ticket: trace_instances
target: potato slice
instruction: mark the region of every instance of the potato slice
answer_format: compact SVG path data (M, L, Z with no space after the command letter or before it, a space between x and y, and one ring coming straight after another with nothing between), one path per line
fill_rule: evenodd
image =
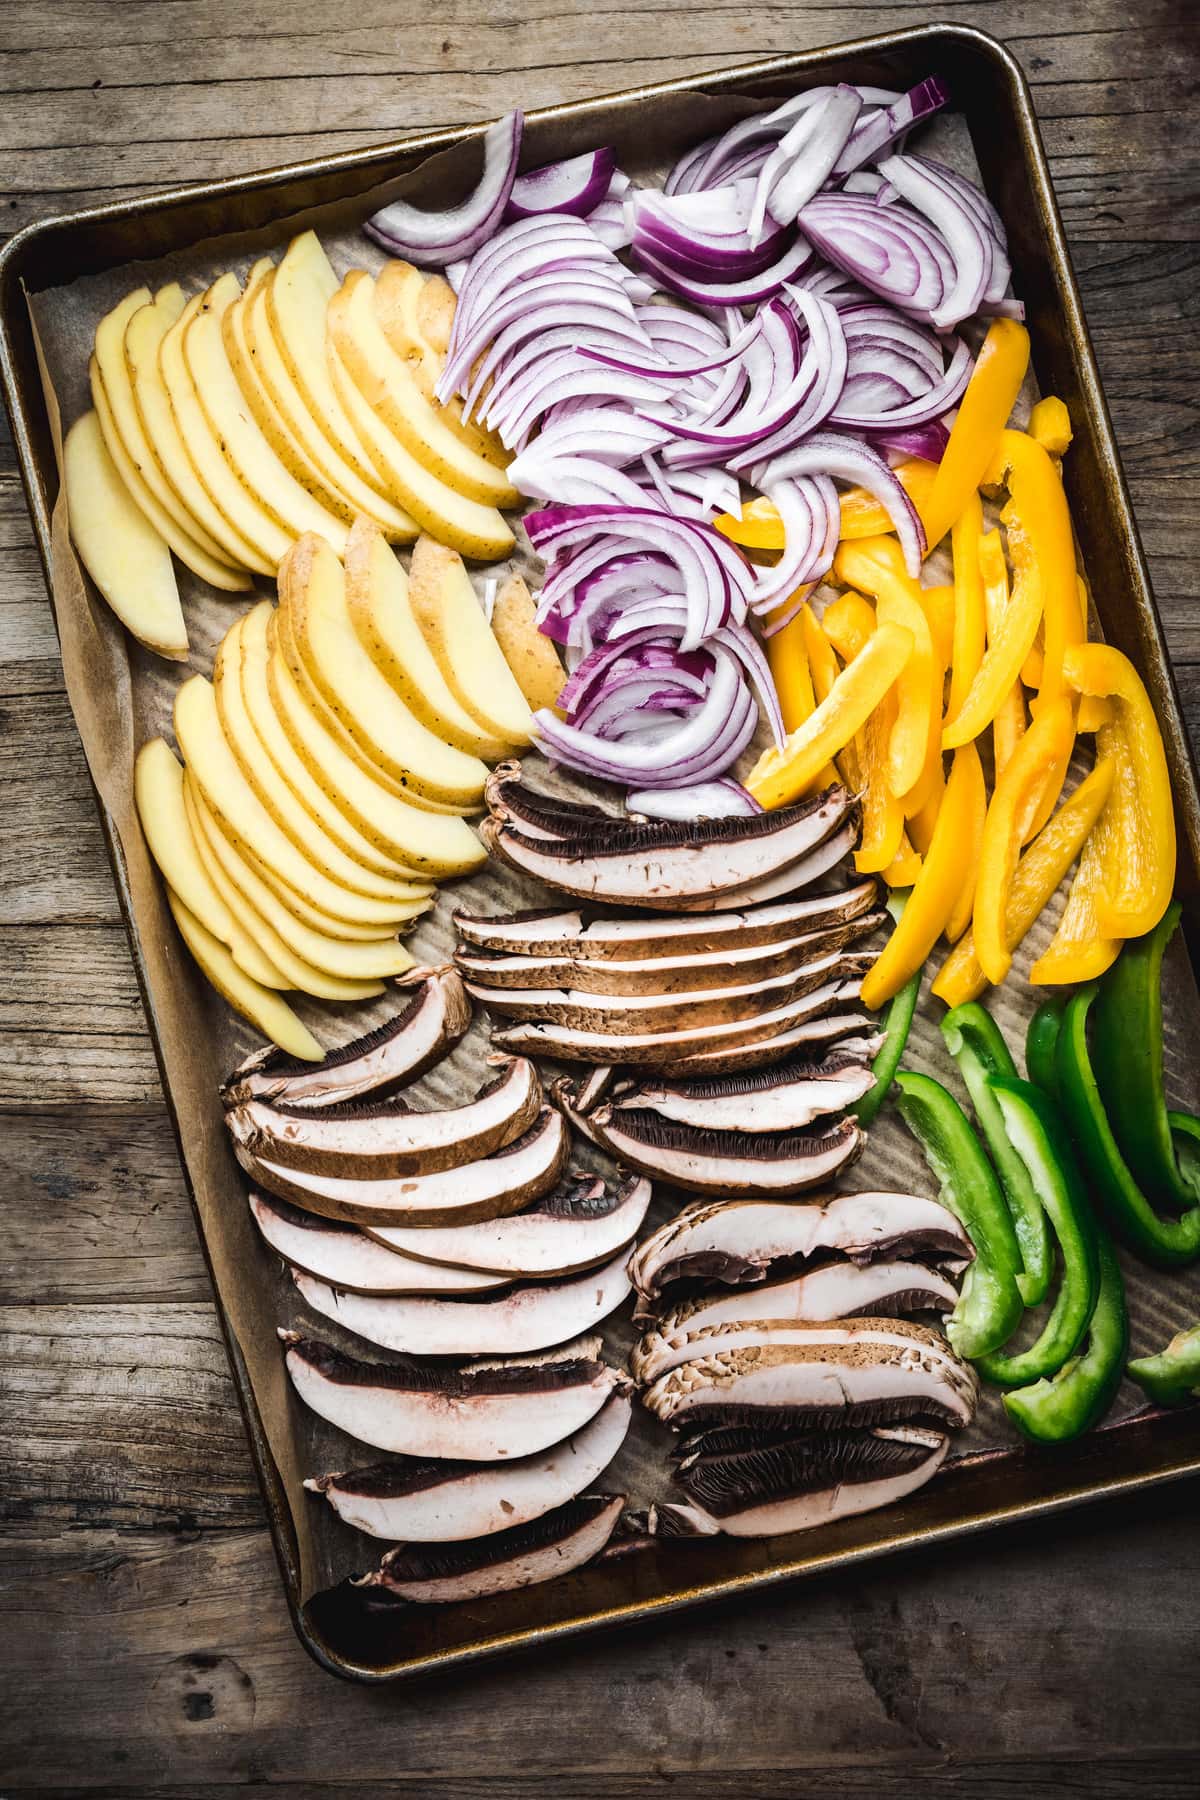
M188 301L182 313L160 341L159 366L179 435L194 469L215 506L234 531L250 543L258 564L266 563L265 572L273 573L295 539L243 484L210 427L184 355L185 334L199 312L204 296L197 295Z
M413 550L409 589L413 614L432 654L455 697L480 725L508 743L525 746L530 742L532 718L528 704L489 626L462 560L456 552L423 536Z
M462 441L448 426L437 404L426 398L408 363L394 351L383 331L374 306L374 279L363 270L350 271L328 306L328 331L343 363L367 404L420 462L441 481L467 497L493 506L516 506L521 497L502 472Z
M411 955L396 937L370 942L354 942L330 937L300 919L283 903L239 849L232 836L205 802L189 769L188 782L194 809L206 844L233 886L290 950L312 968L327 975L353 981L371 981L406 972L415 963Z
M168 889L167 895L169 906L185 944L207 980L229 1005L287 1053L301 1060L316 1062L324 1060L325 1053L307 1028L280 995L256 982L237 966L227 948L203 926L174 892Z
M367 757L403 785L464 809L479 803L487 771L483 762L443 742L414 716L373 662L357 635L348 612L344 571L327 544L314 535L299 540L279 578L294 641L313 682ZM457 833L465 851L464 826ZM455 835L447 820L446 835Z
M270 574L275 566L229 525L200 480L178 428L159 365L161 343L185 308L183 291L175 284L161 290L153 302L138 309L128 320L124 340L124 354L140 423L149 447L168 484L176 494L185 515L220 545L223 559L235 567Z
M241 293L238 277L228 272L208 289L183 333L183 354L205 417L225 459L246 490L292 539L311 531L323 536L339 556L344 549L347 526L298 482L286 469L255 421L238 386L225 347L221 322L225 312Z
M310 814L276 768L245 707L241 688L242 623L240 619L225 636L214 661L213 686L222 731L247 781L263 806L308 861L341 885L359 893L388 902L427 898L433 891L432 883L392 864L382 864L368 843L364 846L370 861L366 863L342 848Z
M211 883L230 909L240 917L262 955L286 973L283 984L316 998L352 1002L374 997L385 990L378 980L351 980L327 974L297 955L229 878L213 850L197 809L191 786L185 780L183 787L185 814L195 841L197 854Z
M158 737L143 744L135 760L134 793L139 819L152 856L166 882L207 930L228 947L242 971L269 988L281 988L289 985L282 972L239 925L237 908L231 908L209 875L186 812L184 772L166 741Z
M64 445L64 483L71 539L87 572L110 608L138 641L164 658L185 661L189 653L188 639L169 548L131 496L108 451L96 412L87 412L70 429Z
M498 761L511 752L513 744L485 730L460 703L450 689L421 632L410 603L408 576L376 528L367 519L359 519L351 531L344 560L348 610L358 636L372 659L416 717L448 743L490 761Z
M493 635L530 708L535 711L544 708L555 710L566 676L556 645L537 626L535 603L523 578L513 575L502 584L496 596L491 621Z
M395 352L407 362L424 396L435 404L450 430L489 462L504 471L510 458L499 438L462 417L461 401L436 402L433 389L443 370L456 301L453 291L441 277L428 279L410 263L392 259L375 279L374 304L381 328ZM441 348L436 348L427 334L426 325L430 323L441 340ZM438 290L449 297L448 316ZM439 299L432 304L428 298L431 289Z

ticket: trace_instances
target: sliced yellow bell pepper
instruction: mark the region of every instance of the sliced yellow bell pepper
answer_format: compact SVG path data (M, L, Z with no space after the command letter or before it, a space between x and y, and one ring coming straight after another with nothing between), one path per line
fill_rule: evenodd
M803 608L784 628L766 640L766 654L780 708L785 731L790 732L810 716L816 705L805 635Z
M922 805L909 815L906 824L914 846L923 856L929 851L946 787L944 772L939 754L933 784Z
M895 860L882 872L882 878L889 888L896 889L911 887L919 877L923 864L922 856L912 848L906 833L902 833L900 844Z
M1083 638L1071 520L1063 488L1046 449L1028 434L1006 429L986 476L989 483L1007 482L1009 499L1001 515L1007 534L1008 548L1019 583L1027 570L1041 590L1043 633L1043 666L1038 684L1039 694L1033 710L1058 698L1063 691L1063 655L1068 647Z
M929 554L946 534L983 481L1024 380L1029 360L1029 334L1023 325L1010 319L996 319L990 326L964 394L927 501L921 509Z
M1103 885L1108 850L1105 809L1085 842L1067 902L1054 935L1045 952L1033 963L1028 979L1035 985L1060 985L1082 983L1098 978L1112 965L1121 950L1122 940L1105 936L1098 925L1097 904Z
M962 706L943 728L943 749L951 749L973 740L994 720L1017 680L1041 618L1041 588L1032 571L1018 569L1016 584L990 638L985 654Z
M1031 724L993 790L984 828L973 913L974 950L989 981L996 985L1006 977L1012 961L1006 938L1006 915L1023 833L1030 810L1053 762L1070 748L1074 735L1074 715L1070 702L1065 699L1046 705Z
M725 512L717 515L713 519L714 527L730 540L746 548L761 550L783 550L786 540L784 526L775 504L764 496L758 496L743 505L741 518Z
M809 790L828 760L846 747L902 673L913 651L912 635L900 626L882 621L861 654L838 675L824 700L820 701L812 715L790 735L783 746L764 751L745 782L749 792L767 809L792 803Z
M982 505L977 491L970 495L962 512L952 526L953 584L954 613L952 654L949 660L950 672L949 714L952 718L960 711L983 659L987 635L987 616L981 562L981 546L984 534Z
M960 889L946 924L945 935L950 944L957 943L971 924L988 803L986 785L982 782L973 791L974 809L966 824L960 854ZM955 752L955 760L964 753L971 746Z
M1114 757L1116 773L1106 829L1103 883L1096 900L1096 922L1104 935L1115 938L1142 936L1159 922L1172 896L1176 866L1176 835L1169 774L1164 747L1150 698L1130 660L1111 645L1097 643L1073 645L1063 659L1065 679L1076 692L1112 701L1114 717L1096 731L1097 754Z
M940 713L940 680L928 621L920 601L918 584L890 568L871 551L879 539L840 544L834 563L834 573L843 583L863 590L875 599L880 627L886 623L903 630L912 642L896 684L897 716L889 740L888 779L893 793L903 800L922 777L929 762L932 712ZM926 793L917 804L924 804Z
M937 661L944 670L951 667L954 651L955 605L955 591L951 584L918 588L917 592L929 624Z
M763 495L744 504L741 518L725 513L715 515L714 527L731 541L751 550L782 550L785 546L785 530L775 505ZM841 522L839 536L854 538L892 531L891 517L874 497L861 487L844 490L840 496ZM893 472L919 512L937 474L937 465L918 459L912 459L899 465Z
M1080 733L1094 733L1112 717L1112 708L1108 700L1097 696L1083 695L1078 702L1077 729ZM1090 635L1091 599L1085 575L1077 574L1077 585L1081 614L1082 641L1086 642Z
M836 656L821 625L807 603L797 617L801 632L812 695L818 705L827 697L840 671ZM816 783L817 788L823 788L840 779L855 793L861 788L861 774L854 745L850 743L838 757L827 762ZM793 723L785 717L785 727L789 733L810 716L815 707L810 705L807 711Z
M1005 937L1010 952L1017 948L1050 900L1079 853L1104 808L1113 785L1114 767L1111 759L1102 759L1066 800L1020 859L1012 884L1005 920ZM932 991L950 1008L980 995L989 984L976 954L973 931L966 932L946 959L932 985Z
M1073 435L1069 411L1065 403L1057 396L1046 396L1035 404L1031 413L1028 430L1030 435L1045 448L1050 455L1062 457L1072 443Z
M1037 635L1021 669L1021 680L1027 688L1038 689L1042 686L1044 675L1044 624L1039 624Z
M995 529L983 534L978 548L984 596L987 642L993 641L1009 601L1008 573L1000 530ZM1024 696L1019 678L1014 683L1000 705L992 721L994 770L997 776L1002 772L1026 727Z
M855 738L862 800L862 825L860 843L854 857L858 873L880 873L892 863L898 851L904 827L904 810L889 789L886 773L887 747L895 713L894 695L886 694ZM821 621L826 637L847 664L861 653L876 630L875 611L864 597L848 589L827 607Z
M862 1002L872 1010L880 1007L922 967L953 911L962 883L962 848L985 789L977 751L973 745L957 752L930 846L903 913L883 951L862 982Z

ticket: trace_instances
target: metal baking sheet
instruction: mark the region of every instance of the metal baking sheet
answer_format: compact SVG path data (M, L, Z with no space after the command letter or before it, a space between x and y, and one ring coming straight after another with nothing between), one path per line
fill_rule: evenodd
M153 659L142 657L107 616L91 613L82 584L64 579L65 544L55 528L57 422L47 401L30 309L66 290L103 292L109 270L132 286L146 265L193 277L282 244L305 223L337 237L400 185L431 199L481 132L475 127L95 209L28 228L0 256L0 366L41 555L56 606L70 696L91 767L116 882L294 1621L307 1648L334 1672L372 1681L417 1673L962 1534L1200 1470L1200 1411L1138 1412L1135 1390L1126 1389L1111 1425L1056 1455L1015 1446L993 1397L957 1457L930 1485L899 1505L786 1539L663 1544L627 1540L575 1577L475 1606L367 1611L342 1576L373 1564L381 1550L297 1492L300 1478L348 1449L286 1393L273 1328L303 1312L278 1263L255 1239L245 1215L242 1180L225 1148L214 1087L237 1033L176 944L128 806L128 757L155 717ZM907 86L935 70L946 78L984 181L1008 228L1017 290L1026 298L1038 385L1067 399L1076 433L1065 476L1080 538L1105 635L1131 655L1150 687L1166 741L1180 823L1180 890L1191 935L1200 866L1200 795L1026 83L1013 57L983 33L956 26L917 29L528 115L524 160L529 166L606 141L638 163L657 150L667 157L744 111L828 78ZM1200 1315L1200 1277L1160 1276L1127 1264L1138 1349L1160 1342L1186 1316ZM605 1482L642 1503L665 1483L665 1435L645 1416ZM1195 986L1180 948L1170 1062L1183 1101L1200 1099ZM896 1121L874 1133L893 1182L920 1162ZM913 1060L947 1076L931 1009L923 1007L913 1041ZM494 869L467 887L466 903L519 904L513 880ZM455 1092L471 1083L487 1044L481 1020L447 1074ZM450 938L446 901L414 936L414 950L431 960L444 954ZM207 596L194 660L206 668L223 618ZM191 1045L198 1012L214 1026L208 1053ZM608 1335L610 1352L625 1348L628 1323ZM344 1012L339 1037L361 1027L361 1015ZM79 404L54 384L69 419ZM667 1217L677 1202L662 1197L655 1212ZM101 704L96 674L112 678Z

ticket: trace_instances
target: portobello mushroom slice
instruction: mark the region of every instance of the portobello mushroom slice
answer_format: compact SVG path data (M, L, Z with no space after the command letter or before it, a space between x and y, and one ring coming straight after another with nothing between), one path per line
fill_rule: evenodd
M569 1153L569 1137L560 1113L546 1107L524 1136L488 1158L457 1169L437 1171L429 1174L370 1180L289 1169L254 1155L241 1144L235 1144L237 1159L253 1180L273 1195L322 1216L365 1225L462 1225L515 1213L551 1191L563 1173Z
M630 1259L630 1276L644 1303L650 1304L675 1282L705 1280L731 1287L761 1284L774 1264L800 1265L817 1255L835 1255L866 1264L877 1259L934 1258L953 1273L973 1260L974 1250L960 1222L945 1206L927 1197L887 1192L857 1192L824 1197L797 1204L737 1201L691 1205L645 1240Z
M328 1105L317 1111L254 1100L232 1107L225 1116L234 1143L252 1156L283 1168L353 1179L376 1180L456 1169L486 1157L523 1135L543 1105L541 1084L532 1062L519 1057L464 1106L420 1113L394 1099Z
M782 1132L807 1126L818 1118L853 1107L875 1084L870 1064L841 1050L820 1062L790 1061L763 1070L688 1081L643 1081L619 1091L610 1108L614 1116L630 1111L649 1111L676 1124L730 1132Z
M406 1545L386 1553L379 1569L355 1585L377 1588L408 1601L423 1604L441 1604L475 1600L552 1580L582 1567L605 1547L618 1523L625 1501L625 1495L585 1495L535 1520L483 1538L430 1548Z
M622 1384L618 1371L597 1359L579 1358L506 1363L467 1370L448 1368L445 1363L408 1358L381 1364L349 1358L324 1342L281 1329L287 1370L300 1399L324 1420L372 1448L408 1456L477 1462L511 1461L533 1455L580 1431Z
M844 890L726 913L686 914L676 918L656 916L585 921L580 911L533 910L498 917L455 913L452 918L462 940L488 953L619 961L716 952L772 944L844 924L872 910L879 890L870 878Z
M392 1253L402 1252L406 1259L425 1258L484 1273L487 1279L505 1280L562 1275L595 1266L631 1243L642 1225L652 1195L651 1183L635 1176L612 1188L596 1177L572 1178L521 1213L480 1224L445 1227L372 1227L372 1235Z
M770 812L702 821L604 821L568 838L534 838L493 816L483 821L480 830L487 847L518 869L579 898L656 909L711 910L725 897L777 879L785 870L797 870L794 888L834 865L819 852L849 824L853 833L858 804L844 788L836 786L794 806Z
M632 1403L628 1393L617 1389L588 1423L562 1442L532 1456L498 1464L406 1457L362 1469L305 1480L305 1488L324 1496L344 1522L372 1536L403 1542L438 1542L485 1537L539 1518L590 1488L621 1449L631 1421Z
M496 766L485 783L484 798L489 812L506 823L519 824L528 835L551 839L575 837L626 822L624 816L609 812L597 805L547 794L534 788L525 780L522 766L518 761L510 760Z
M557 1281L511 1286L495 1297L458 1298L375 1296L343 1291L299 1272L293 1276L298 1292L313 1311L383 1349L408 1355L474 1357L532 1353L560 1344L601 1323L630 1293L624 1248L604 1266Z
M389 1248L353 1225L327 1220L275 1199L252 1192L249 1197L250 1210L265 1241L294 1269L337 1287L361 1294L426 1294L459 1295L492 1290L511 1280L511 1276L424 1262Z
M411 1082L443 1057L461 1040L471 1021L471 1006L456 970L449 966L409 973L400 985L417 984L402 1010L374 1030L331 1052L317 1065L299 1061L273 1045L252 1053L222 1084L221 1095L226 1107L257 1100L296 1107L315 1108L352 1101L369 1093L381 1097Z
M754 1287L701 1296L672 1308L636 1345L630 1356L631 1373L644 1386L693 1356L691 1333L713 1325L749 1326L759 1320L795 1320L818 1323L861 1317L902 1317L913 1312L950 1312L957 1300L957 1289L945 1274L913 1261L886 1260L864 1265L832 1260L804 1273Z
M753 1424L819 1433L848 1427L916 1423L940 1430L965 1426L974 1416L979 1389L973 1372L935 1331L908 1321L868 1318L829 1324L766 1320L707 1326L688 1333L690 1357L656 1379L642 1395L645 1406L673 1429L701 1430L716 1426Z
M883 1044L883 1036L876 1028L876 1021L866 1014L852 1011L823 1012L761 1042L753 1042L737 1048L720 1048L683 1057L674 1064L673 1073L683 1079L708 1079L720 1075L732 1075L769 1067L795 1053L803 1057L819 1055L834 1046L843 1053L869 1063Z
M574 1092L573 1105L580 1114L586 1115L605 1099L614 1085L617 1073L611 1065L597 1065L579 1083Z
M861 1154L866 1137L851 1117L823 1129L780 1133L717 1131L668 1121L649 1111L620 1112L604 1104L585 1118L568 1115L579 1130L622 1162L644 1174L690 1192L748 1198L797 1194L827 1181Z
M729 1455L698 1452L680 1462L675 1479L688 1495L689 1510L714 1529L737 1537L762 1537L802 1530L886 1505L916 1490L933 1476L946 1458L950 1440L945 1432L920 1426L905 1425L789 1435L764 1432L756 1443Z
M547 1021L521 1021L493 1031L492 1042L506 1052L539 1054L562 1061L603 1064L619 1063L634 1067L659 1067L666 1063L676 1070L691 1053L716 1054L763 1044L807 1021L815 1020L858 997L861 982L856 978L839 978L745 1019L659 1031L647 1030L594 1030Z

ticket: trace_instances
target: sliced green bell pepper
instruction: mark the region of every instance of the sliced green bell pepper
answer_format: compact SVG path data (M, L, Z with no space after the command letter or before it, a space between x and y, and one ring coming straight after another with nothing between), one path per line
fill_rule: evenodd
M876 1083L853 1109L860 1127L865 1130L873 1122L889 1092L905 1049L920 990L922 970L918 971L897 991L889 1003L884 1028L884 1041L871 1064ZM903 913L908 893L893 893L886 905L897 923Z
M1059 1100L1054 1058L1057 1041L1061 1027L1065 1001L1060 997L1056 996L1043 1002L1038 1008L1030 1022L1027 1032L1025 1046L1025 1060L1028 1079L1055 1101Z
M1113 1243L1106 1232L1098 1232L1099 1292L1083 1348L1054 1375L1002 1396L1005 1411L1024 1436L1043 1443L1062 1442L1077 1437L1099 1422L1111 1405L1121 1381L1123 1364L1128 1350L1128 1325L1122 1276Z
M1170 905L1159 924L1146 936L1129 942L1100 984L1095 1005L1092 1056L1094 1071L1112 1130L1133 1177L1152 1204L1174 1212L1188 1211L1200 1202L1200 1187L1177 1160L1164 1092L1161 978L1164 953L1179 923L1182 908L1177 900Z
M1131 1379L1143 1388L1150 1399L1163 1406L1178 1404L1192 1397L1200 1397L1200 1322L1177 1334L1160 1353L1130 1361L1127 1371Z
M1087 1017L1097 992L1094 984L1075 993L1067 1007L1055 1050L1055 1068L1063 1110L1094 1197L1119 1237L1147 1261L1165 1267L1185 1265L1200 1256L1200 1205L1176 1219L1160 1218L1139 1187L1117 1144L1095 1077L1087 1044Z
M1013 1387L1055 1374L1075 1352L1087 1329L1097 1299L1099 1274L1096 1226L1071 1145L1054 1106L1039 1089L1014 1077L993 1077L987 1084L1013 1153L1019 1156L1045 1207L1058 1242L1062 1268L1057 1294L1038 1339L1025 1350L1009 1354L998 1351L977 1360L981 1374L1000 1386Z
M1054 1267L1045 1213L1033 1175L1012 1141L991 1085L991 1077L1017 1079L1016 1066L1001 1033L990 1013L977 1000L954 1007L941 1021L943 1037L970 1094L976 1118L1002 1186L1012 1220L1022 1265L1015 1278L1026 1306L1039 1304L1047 1293Z
M959 1354L971 1360L998 1348L1010 1338L1025 1309L1015 1277L1022 1264L1012 1221L993 1170L966 1117L953 1096L939 1082L924 1074L907 1072L897 1076L899 1114L917 1140L939 1185L941 1201L959 1218L975 1247L975 1257L963 1280L959 1300L946 1325L946 1335Z

